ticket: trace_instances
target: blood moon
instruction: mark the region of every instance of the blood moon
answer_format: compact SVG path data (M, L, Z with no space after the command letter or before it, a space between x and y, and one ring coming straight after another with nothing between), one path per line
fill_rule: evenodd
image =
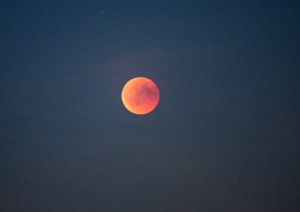
M123 88L121 96L122 100L123 103L126 109L135 114L142 115L147 114L153 111L156 107L159 101L160 95L159 90L156 84L151 80L147 78L143 77L137 77L128 81Z

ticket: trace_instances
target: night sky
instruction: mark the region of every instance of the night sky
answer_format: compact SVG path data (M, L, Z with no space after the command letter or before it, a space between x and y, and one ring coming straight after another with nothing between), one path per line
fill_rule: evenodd
M300 195L300 42L300 2L296 0L239 1L235 0L183 1L99 1L66 1L2 0L0 6L0 212L7 212L224 212L298 212ZM160 89L160 101L158 107L148 115L140 116L132 114L126 110L121 101L121 90L130 78L142 76L152 79Z

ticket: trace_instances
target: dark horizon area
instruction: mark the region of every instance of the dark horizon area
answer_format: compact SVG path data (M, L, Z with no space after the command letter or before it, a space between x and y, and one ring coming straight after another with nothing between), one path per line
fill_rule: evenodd
M215 212L219 211L242 212L299 212L300 154L300 74L300 1L222 1L218 0L206 1L78 1L3 0L0 4L0 175L0 212L68 211L77 212L149 212ZM121 93L124 84L130 79L139 76L148 77L156 83L160 91L160 101L156 109L148 115L140 116L129 113L122 104Z

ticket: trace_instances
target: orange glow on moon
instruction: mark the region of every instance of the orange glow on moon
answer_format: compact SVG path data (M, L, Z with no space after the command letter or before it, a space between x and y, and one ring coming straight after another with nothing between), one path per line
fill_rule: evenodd
M141 115L150 113L151 112L155 109L159 101L160 95L159 90L156 84L151 80L147 78L143 77L137 77L128 81L123 88L121 97L124 105L126 109L135 114Z

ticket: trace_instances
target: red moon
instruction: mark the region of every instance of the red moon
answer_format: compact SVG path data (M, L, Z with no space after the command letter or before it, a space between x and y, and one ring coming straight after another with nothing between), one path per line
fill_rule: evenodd
M137 77L128 81L123 88L121 97L124 105L126 109L135 114L142 115L147 114L153 111L156 107L159 101L160 95L159 90L156 84L151 80L147 78L143 77Z

